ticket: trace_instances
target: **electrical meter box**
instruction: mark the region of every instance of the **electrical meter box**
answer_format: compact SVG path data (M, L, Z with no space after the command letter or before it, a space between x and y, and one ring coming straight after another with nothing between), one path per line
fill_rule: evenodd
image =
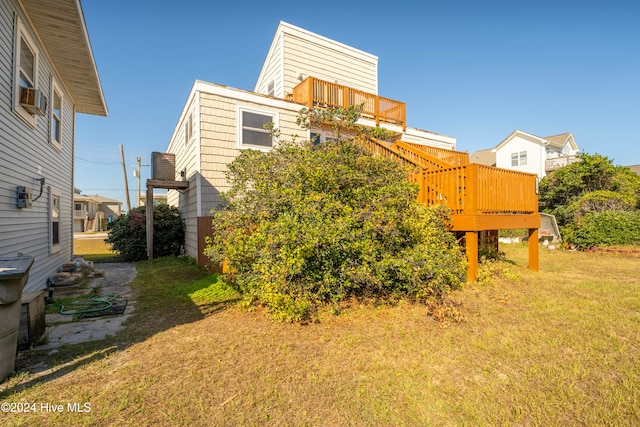
M175 181L175 154L171 153L152 152L151 173L152 179L157 180Z
M17 186L17 208L32 208L32 203L31 192L30 188L23 186Z

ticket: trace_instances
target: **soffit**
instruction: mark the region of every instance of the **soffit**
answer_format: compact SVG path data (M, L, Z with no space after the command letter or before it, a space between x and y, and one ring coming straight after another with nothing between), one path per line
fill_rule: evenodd
M78 112L103 116L107 116L107 109L82 10L79 0L21 0L24 9L49 55L65 86L70 93L75 103Z

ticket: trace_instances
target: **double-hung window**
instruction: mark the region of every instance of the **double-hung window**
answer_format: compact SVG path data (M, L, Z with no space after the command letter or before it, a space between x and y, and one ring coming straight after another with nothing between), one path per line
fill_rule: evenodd
M63 100L62 93L54 81L52 84L51 96L50 123L50 138L51 144L59 150L62 150L62 122Z
M526 150L521 152L516 152L511 154L511 166L520 166L527 165L527 154Z
M25 109L20 102L21 88L37 89L38 62L39 54L34 40L28 32L24 24L18 18L16 29L15 40L14 97L13 108L16 113L29 124L34 127L36 126L36 116Z
M278 115L275 113L242 107L238 107L238 126L237 135L239 148L248 148L269 149L273 147L274 139L266 125L272 123L274 128L278 129Z

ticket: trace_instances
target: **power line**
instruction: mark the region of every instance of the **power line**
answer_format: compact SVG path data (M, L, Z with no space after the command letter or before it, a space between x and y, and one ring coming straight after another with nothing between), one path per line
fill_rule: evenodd
M110 165L116 164L120 164L120 162L100 162L91 160L76 156L76 159L81 160L88 162L99 164Z

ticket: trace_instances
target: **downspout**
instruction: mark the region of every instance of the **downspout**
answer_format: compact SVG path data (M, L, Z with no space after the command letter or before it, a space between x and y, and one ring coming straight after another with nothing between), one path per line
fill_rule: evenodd
M76 134L76 116L77 112L75 102L73 105L73 115L72 113L73 121L72 131L71 158L71 195L70 212L71 218L70 239L71 243L69 246L70 252L68 255L68 259L72 259L74 252L74 241L73 237L74 223L74 211L75 205L74 201L75 189L75 148L76 140L75 136Z

